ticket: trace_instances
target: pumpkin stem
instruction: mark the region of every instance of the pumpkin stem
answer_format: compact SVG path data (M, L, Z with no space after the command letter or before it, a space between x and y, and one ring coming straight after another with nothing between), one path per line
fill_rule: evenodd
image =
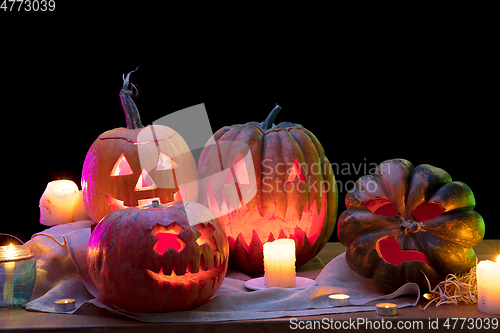
M123 76L124 83L122 88L120 92L120 97L126 120L126 125L127 129L143 128L143 126L136 106L131 97L138 97L138 91L137 87L133 84L129 82L129 78L131 73L135 72L138 68L128 73L126 77ZM135 90L135 94L132 90L127 89L130 83Z
M274 121L281 109L282 108L278 105L276 105L268 116L265 121L261 123L261 128L265 131L266 131L273 127L272 126Z
M423 224L423 222L414 221L410 222L406 220L403 219L399 224L401 226L405 228L405 234L407 234L409 232L416 233L423 232L427 231L422 228Z

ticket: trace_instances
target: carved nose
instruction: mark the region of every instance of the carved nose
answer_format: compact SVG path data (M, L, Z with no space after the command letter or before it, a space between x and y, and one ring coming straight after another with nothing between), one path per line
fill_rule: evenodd
M153 180L149 175L145 168L143 168L136 185L134 189L134 191L142 191L155 189L158 187L157 186Z

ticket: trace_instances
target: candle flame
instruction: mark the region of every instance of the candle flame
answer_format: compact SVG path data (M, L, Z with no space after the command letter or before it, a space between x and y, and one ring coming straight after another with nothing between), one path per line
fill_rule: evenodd
M500 254L499 254L496 259L496 262L499 263L500 263Z
M15 250L15 249L12 243L8 246L7 250L7 254L11 255L14 254Z
M349 295L341 294L332 294L334 295L330 295L329 298L336 299L347 299L351 297Z
M432 294L428 293L426 293L422 296L428 300L431 300L432 298Z
M65 196L69 194L73 194L78 192L78 187L73 181L69 180L60 180L56 181L53 181L49 182L48 186L52 188L56 195L61 196Z

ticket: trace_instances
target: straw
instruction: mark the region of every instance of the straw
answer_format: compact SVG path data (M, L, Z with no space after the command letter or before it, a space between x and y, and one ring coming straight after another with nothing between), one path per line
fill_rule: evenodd
M476 270L478 260L476 257L476 262L469 272L458 275L452 274L448 274L445 280L438 283L433 290L427 276L424 275L428 283L430 292L423 295L426 299L430 300L426 306L421 310L425 310L431 303L436 302L436 307L442 304L453 304L457 305L460 301L466 304L473 304L477 303L478 295L477 287Z

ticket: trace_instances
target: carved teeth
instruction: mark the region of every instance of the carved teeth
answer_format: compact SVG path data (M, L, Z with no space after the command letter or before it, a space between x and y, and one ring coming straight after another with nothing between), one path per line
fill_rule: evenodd
M205 242L201 247L202 251L200 263L200 268L204 270L208 270L212 268L214 265L214 261L215 257L213 252L209 245Z
M258 243L262 244L266 242L271 242L277 239L288 238L293 239L301 245L303 244L306 234L303 230L297 227L292 234L287 235L282 228L276 238L271 231L267 239L268 240L262 240L258 235L254 229L252 239L246 240L242 233L237 236L237 240L238 240L250 250L250 248L254 243ZM236 241L233 237L229 236L230 249L233 249Z

